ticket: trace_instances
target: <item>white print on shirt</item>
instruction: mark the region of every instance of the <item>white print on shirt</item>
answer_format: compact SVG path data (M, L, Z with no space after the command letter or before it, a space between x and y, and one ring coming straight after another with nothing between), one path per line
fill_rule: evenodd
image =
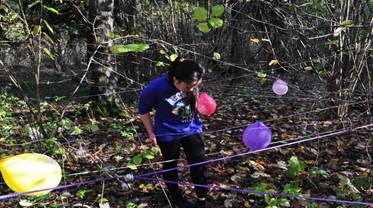
M180 121L183 122L191 122L189 121L193 118L193 114L191 109L190 98L187 94L182 92L179 92L174 95L170 97L165 99L169 104L173 107L172 112L175 115L180 116Z
M177 102L186 97L186 94L182 92L180 92L176 93L177 94L171 96L171 97L164 99L172 106L174 106Z

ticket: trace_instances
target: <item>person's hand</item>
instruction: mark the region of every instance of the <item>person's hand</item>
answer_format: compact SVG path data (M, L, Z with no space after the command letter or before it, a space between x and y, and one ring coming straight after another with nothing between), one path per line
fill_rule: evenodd
M149 133L151 134L148 134L149 141L154 145L157 145L157 142L156 137L154 133Z

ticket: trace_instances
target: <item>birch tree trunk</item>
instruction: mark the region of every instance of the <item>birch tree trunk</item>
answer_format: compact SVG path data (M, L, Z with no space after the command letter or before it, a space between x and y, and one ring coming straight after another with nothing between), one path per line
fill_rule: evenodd
M88 59L91 63L91 75L92 85L90 94L92 99L96 101L101 105L105 107L107 111L112 112L120 107L122 103L120 96L117 92L118 77L118 73L114 68L114 56L111 54L110 49L113 45L112 41L109 37L109 35L114 29L114 0L89 0L90 8L89 15L92 26L91 32L88 35Z

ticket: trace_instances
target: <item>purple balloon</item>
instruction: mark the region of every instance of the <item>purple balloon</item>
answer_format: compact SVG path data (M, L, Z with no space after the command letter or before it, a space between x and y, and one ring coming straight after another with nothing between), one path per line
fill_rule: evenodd
M259 150L267 147L270 143L272 139L272 133L271 131L266 125L259 121L257 121L246 128L243 134L243 142L247 149L251 151Z
M288 90L288 86L287 83L280 79L278 79L273 83L272 88L273 92L276 94L281 96L286 94Z

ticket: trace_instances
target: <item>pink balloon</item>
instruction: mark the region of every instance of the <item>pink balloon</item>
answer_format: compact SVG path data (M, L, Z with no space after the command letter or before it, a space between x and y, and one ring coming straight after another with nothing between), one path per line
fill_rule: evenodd
M198 98L197 107L198 112L202 114L203 115L209 116L213 114L215 112L217 104L216 103L213 98L208 95L208 94L203 92L202 94L201 92Z
M273 83L272 88L273 92L276 94L281 96L286 94L288 90L288 86L286 82L285 82L280 79L278 79Z
M248 126L245 130L242 137L244 145L251 151L259 150L267 147L270 143L272 139L272 133L270 129L263 123L259 121L256 122Z

